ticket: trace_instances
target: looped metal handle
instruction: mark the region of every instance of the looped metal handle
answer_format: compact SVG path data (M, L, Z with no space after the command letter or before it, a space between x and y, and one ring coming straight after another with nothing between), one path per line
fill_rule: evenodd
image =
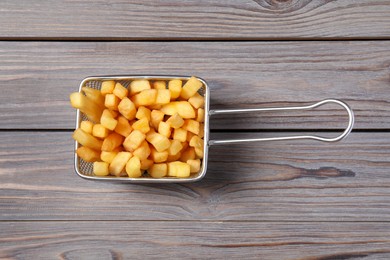
M261 138L247 139L216 140L210 140L208 145L228 144L232 143L251 142L272 141L285 140L308 139L312 139L325 142L334 142L339 141L346 137L352 130L354 122L354 115L352 110L347 104L342 101L335 99L326 99L314 104L306 106L284 107L265 108L247 109L240 109L218 110L210 110L208 115L235 113L260 112L267 111L295 110L307 110L316 108L328 103L334 103L339 105L343 107L347 111L348 115L348 125L343 132L343 133L338 136L333 138L329 138L313 135L290 136L282 137Z

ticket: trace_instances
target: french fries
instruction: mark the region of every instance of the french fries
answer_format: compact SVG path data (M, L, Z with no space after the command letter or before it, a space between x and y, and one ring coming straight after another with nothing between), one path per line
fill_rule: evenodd
M93 171L95 175L100 176L105 176L109 175L109 163L105 162L94 162L93 167Z
M103 142L97 138L83 131L83 130L79 128L75 130L72 137L75 140L82 145L90 148L96 150L101 150L101 149Z
M82 90L89 99L97 104L97 105L102 106L104 105L104 97L99 90L87 87L83 87Z
M81 145L76 151L77 155L84 161L93 163L93 171L96 176L112 176L135 178L143 177L160 178L187 178L200 172L204 150L204 121L205 113L204 106L205 102L204 97L197 92L202 86L202 82L192 76L187 82L175 79L167 81L161 80L151 82L145 79L133 80L127 88L119 82L112 80L103 81L99 90L87 87L83 87L80 92L72 93L70 97L71 105L86 115L90 121L82 121L79 128L74 131L73 138Z
M81 93L77 92L70 94L70 100L72 107L78 109L83 113L91 120L96 123L98 123L103 110L103 108L90 99L86 96L85 96Z
M119 134L114 132L114 133L109 134L104 140L102 144L101 150L103 151L107 151L108 152L113 151L123 143L124 138L123 136Z
M86 146L81 146L83 147L79 147L76 151L77 155L85 161L90 162L94 162L99 160L100 158L100 153L97 151L90 148Z

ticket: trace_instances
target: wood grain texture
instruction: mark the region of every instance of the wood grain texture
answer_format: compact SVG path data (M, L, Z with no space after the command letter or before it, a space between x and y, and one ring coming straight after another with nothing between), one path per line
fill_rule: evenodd
M390 2L383 0L341 0L337 1L327 0L245 0L237 1L233 0L223 1L214 0L196 1L165 0L155 1L122 1L118 0L78 1L69 0L59 1L20 0L18 1L2 1L0 11L0 36L4 39L10 38L15 39L38 38L50 39L54 38L63 39L74 38L97 39L277 39L350 38L388 38L390 34Z
M296 221L390 221L390 177L388 173L390 165L390 133L354 133L344 142L332 145L309 141L259 143L212 147L210 151L208 171L204 179L197 183L161 185L141 185L119 184L89 181L77 177L73 168L73 145L70 132L0 132L0 220L173 220ZM241 136L234 134L212 134L213 138L252 137L256 134L245 134Z
M378 41L356 42L351 42L0 42L0 84L2 93L0 97L0 129L70 129L74 127L75 111L70 107L68 99L71 92L76 91L81 80L86 76L114 74L138 74L197 75L207 80L211 89L211 108L225 108L300 105L330 97L345 100L351 105L356 114L356 129L388 129L390 125L390 108L387 98L390 94L389 80L390 56L390 46L388 41ZM343 111L324 107L313 112L283 113L265 113L254 115L217 116L211 120L211 129L324 129L345 127L346 118Z
M388 259L390 255L390 223L282 223L205 222L165 222L121 221L117 222L99 221L90 222L0 222L0 228L4 233L0 239L0 258L32 259L103 259L153 259L157 258L184 259L286 259L318 260L333 259Z

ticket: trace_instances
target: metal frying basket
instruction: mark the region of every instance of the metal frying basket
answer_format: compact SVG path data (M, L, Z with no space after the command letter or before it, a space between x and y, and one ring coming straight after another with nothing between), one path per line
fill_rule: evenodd
M203 79L198 78L203 84L202 88L198 91L205 99L204 140L204 152L200 171L196 174L192 175L187 178L166 177L157 179L145 176L138 178L107 176L102 177L93 175L93 163L86 162L75 153L75 159L74 163L76 172L80 177L93 180L100 180L120 182L141 183L174 183L193 182L202 179L206 174L208 158L208 149L210 145L229 144L236 143L287 140L306 139L312 139L325 142L336 142L346 137L352 130L354 122L354 115L352 109L345 103L339 100L333 99L328 99L306 106L284 107L245 109L209 110L210 100L210 92L207 83ZM240 113L270 111L293 110L310 110L328 103L334 103L343 107L348 112L348 125L344 131L338 136L333 138L329 138L313 135L290 136L282 137L261 138L247 139L215 140L209 140L209 116L217 114ZM179 79L185 82L191 77L187 76L138 76L98 76L85 78L80 85L79 91L84 87L88 87L100 90L102 81L109 80L114 80L121 83L126 89L132 80L138 79L157 80L164 80ZM89 119L77 109L76 128L79 128L80 123ZM76 140L75 145L76 150L80 146Z

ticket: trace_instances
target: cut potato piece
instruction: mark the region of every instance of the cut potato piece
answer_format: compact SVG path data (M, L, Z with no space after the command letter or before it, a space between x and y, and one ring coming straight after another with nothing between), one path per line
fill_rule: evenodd
M97 151L85 146L81 146L83 147L79 147L76 151L77 155L85 161L88 162L94 162L99 160L100 156L99 151Z
M77 92L75 92L70 95L70 100L72 107L78 109L83 113L91 120L94 122L99 122L103 109L102 107L98 105L87 97L83 95L84 94Z
M195 153L197 158L202 159L203 159L204 154L204 150L203 146L201 147L195 147Z
M181 178L185 178L190 176L190 165L186 164L188 163L182 162L177 161L175 162L169 162L168 165L168 176Z
M164 116L164 113L158 110L152 110L151 113L151 120L150 122L152 127L156 130L158 130L159 123L163 120Z
M181 142L177 140L173 140L172 139L171 144L168 150L169 155L175 155L177 154L182 150L183 146Z
M99 138L103 138L102 139L107 137L110 132L109 130L102 125L100 124L95 124L93 128L93 130L92 135Z
M169 155L168 153L168 157L166 161L169 162L177 161L179 160L181 156L181 152L180 152L175 155Z
M176 99L180 96L182 88L182 81L177 79L173 79L175 80L170 80L168 84L168 88L170 92L171 101Z
M138 119L142 119L145 118L149 121L151 121L151 110L143 106L140 106L138 109L135 117Z
M122 145L124 138L124 137L115 132L110 134L104 139L103 144L101 150L109 152L114 150L118 147Z
M146 138L149 143L153 145L153 146L158 152L162 152L168 149L170 145L170 142L168 138L158 133L154 133L152 134L148 134Z
M158 89L157 92L156 101L155 99L155 104L159 105L168 104L170 101L170 95L171 95L169 90L167 89Z
M205 112L206 111L202 108L200 108L197 110L197 114L196 121L197 121L201 123L204 122Z
M199 94L200 93L196 93L188 100L189 102L194 108L198 109L204 106L204 97Z
M144 140L138 148L134 150L133 155L133 156L137 156L140 160L144 160L148 158L151 153L151 152L148 142Z
M90 121L82 121L80 124L80 129L81 129L85 132L89 134L92 134L92 132L94 124Z
M101 85L101 89L100 90L102 95L105 96L106 94L110 94L114 92L113 91L115 86L115 81L111 80L107 81L103 81Z
M120 99L124 99L122 98L127 97L128 93L128 89L123 86L120 82L116 83L115 88L114 86L113 94L119 98Z
M132 156L133 155L129 152L119 152L114 158L110 165L109 166L109 172L115 175L116 176L120 176L127 163Z
M156 164L152 165L148 171L149 175L154 178L161 178L166 176L168 172L168 165L165 163L159 163L161 164Z
M109 175L109 164L106 162L94 162L93 167L93 173L97 176L105 176Z
M121 116L119 116L117 120L117 124L114 130L117 133L125 137L126 137L131 133L132 129L132 128L129 122L125 117Z
M117 154L119 152L113 151L110 152L102 151L100 155L100 159L105 162L110 163L111 163Z
M193 133L197 135L199 134L199 124L200 126L199 122L195 121L196 120L191 120L187 119L186 121L185 119L185 124L181 127L184 129Z
M198 136L201 138L204 138L204 124L200 124L199 128L199 132Z
M162 122L164 121L160 122L158 129L158 133L159 133L164 136L168 138L169 138L171 134L171 130L170 125L166 122Z
M155 163L159 163L164 162L167 160L168 156L168 151L158 152L156 149L152 148L151 151L151 158Z
M143 160L141 160L141 170L147 170L154 164L153 160L147 159Z
M105 109L102 114L100 121L101 125L110 130L114 130L118 123L116 119L115 120L111 111L107 109Z
M192 147L187 148L185 151L182 152L180 159L180 161L185 162L189 161L187 160L192 160L196 159L195 149Z
M82 87L82 90L89 99L94 102L101 107L105 106L104 105L104 101L105 99L104 97L99 90L88 87Z
M75 140L82 145L90 148L96 150L101 150L101 149L103 142L90 134L87 133L82 130L82 129L79 128L75 130L73 134L73 139Z
M130 95L132 96L142 91L147 89L151 89L151 87L149 81L145 79L141 79L139 80L135 80L130 83Z
M180 116L178 113L176 113L170 117L166 122L173 128L176 129L182 127L184 123L184 121Z
M147 140L153 136L153 135L157 133L153 128L151 129L150 130L146 135L146 138Z
M190 165L190 173L198 173L200 170L200 166L201 164L200 159L195 159L197 160L187 160L187 164Z
M143 106L147 106L155 104L156 99L157 95L157 90L155 89L147 89L145 90L144 90L132 97L132 101L133 101L136 107Z
M127 162L126 167L126 172L130 178L137 178L141 177L142 174L141 169L141 163L139 158L135 156L134 156Z
M185 129L179 128L178 129L174 129L173 138L175 140L177 140L181 142L185 142L187 137L187 131Z
M161 107L160 111L167 115L173 115L177 113L176 102L172 102L170 103L165 105Z
M189 143L190 146L195 148L199 148L203 147L203 138L202 140L199 136L195 135L191 138L191 139Z
M185 84L182 89L181 92L180 97L186 100L187 100L196 94L197 92L202 86L204 84L195 77L191 77Z
M150 129L149 124L149 120L148 122L147 118L143 118L139 120L132 124L132 128L136 130L138 130L145 134L149 132Z
M141 144L145 139L145 134L138 130L133 130L128 137L124 140L123 145L126 150L132 152L140 146Z
M179 115L184 119L190 119L195 118L196 114L194 109L189 102L185 101L178 101L176 105Z
M176 101L165 105L164 104L160 110L160 111L167 115L173 115L177 113L184 119L188 119L195 118L195 111L194 109L189 102L185 101Z
M137 112L135 104L128 98L126 97L122 99L119 104L118 107L119 112L127 119L129 120L133 120L135 117Z
M114 110L118 110L118 106L121 100L115 95L113 94L106 94L105 98L105 102L104 105L109 109Z
M166 82L164 81L157 81L153 82L153 88L158 90L159 89L166 89Z

